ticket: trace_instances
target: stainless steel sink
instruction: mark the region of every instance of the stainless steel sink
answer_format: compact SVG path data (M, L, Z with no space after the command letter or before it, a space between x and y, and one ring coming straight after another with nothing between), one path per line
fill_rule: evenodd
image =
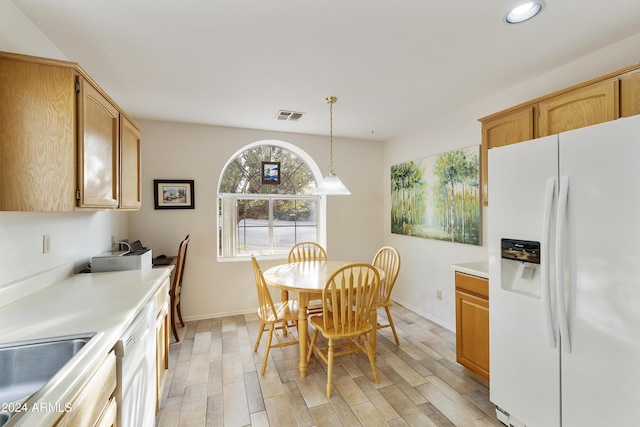
M24 400L42 388L66 363L70 361L96 333L87 333L89 334L74 335L34 340L0 344L0 403L10 403ZM0 413L0 427L6 422L10 414Z

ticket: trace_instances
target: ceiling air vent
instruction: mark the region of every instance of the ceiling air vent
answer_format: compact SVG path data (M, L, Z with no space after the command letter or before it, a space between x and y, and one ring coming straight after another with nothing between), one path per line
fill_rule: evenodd
M289 111L284 110L279 110L276 119L281 120L296 121L298 120L306 113Z

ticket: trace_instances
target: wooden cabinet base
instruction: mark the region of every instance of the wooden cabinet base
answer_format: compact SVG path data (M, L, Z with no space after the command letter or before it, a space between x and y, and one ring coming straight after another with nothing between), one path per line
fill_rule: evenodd
M456 351L457 361L487 383L489 380L489 314L488 283L487 279L456 272Z

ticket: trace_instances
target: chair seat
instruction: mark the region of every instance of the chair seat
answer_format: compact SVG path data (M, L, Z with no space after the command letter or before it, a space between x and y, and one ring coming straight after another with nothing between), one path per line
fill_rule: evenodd
M273 315L273 313L269 313L265 316L263 316L259 309L257 312L258 317L265 322L270 323L281 321L297 321L299 314L298 308L297 301L293 300L288 300L284 302L274 303L274 308L276 312L276 316Z
M333 322L329 322L329 327L325 330L324 324L324 320L323 316L314 316L310 318L311 324L317 329L321 331L324 337L328 339L337 339L346 338L345 333L336 329ZM363 323L361 328L358 329L352 328L348 335L349 336L356 336L365 334L370 332L373 328L370 323Z

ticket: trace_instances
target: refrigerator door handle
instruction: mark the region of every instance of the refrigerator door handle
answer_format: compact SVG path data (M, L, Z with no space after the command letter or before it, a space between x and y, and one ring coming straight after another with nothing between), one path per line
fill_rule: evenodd
M557 219L556 250L556 261L555 265L556 279L556 297L562 349L566 352L571 353L571 345L568 324L568 315L565 300L565 294L566 284L564 280L565 264L564 257L566 250L566 239L567 213L567 205L569 190L569 176L562 176L560 179L560 189L558 202Z
M548 178L545 191L543 222L543 229L541 247L545 248L542 253L541 266L542 291L545 316L545 322L549 347L555 348L557 345L557 339L556 335L557 331L554 320L554 311L552 305L552 283L550 269L550 253L551 231L551 224L553 203L556 186L556 178Z

